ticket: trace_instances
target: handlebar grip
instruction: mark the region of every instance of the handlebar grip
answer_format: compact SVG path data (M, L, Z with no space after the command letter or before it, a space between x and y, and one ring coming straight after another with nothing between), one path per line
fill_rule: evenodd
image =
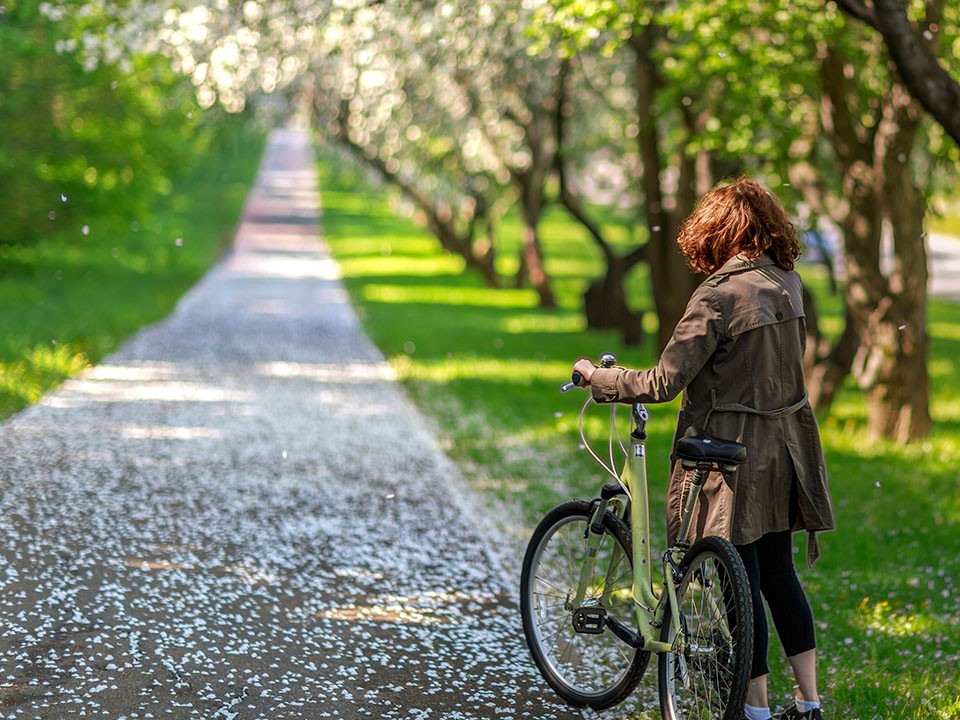
M565 393L577 387L585 387L582 374L578 371L573 371L571 378L571 382L565 384L561 386L560 391Z

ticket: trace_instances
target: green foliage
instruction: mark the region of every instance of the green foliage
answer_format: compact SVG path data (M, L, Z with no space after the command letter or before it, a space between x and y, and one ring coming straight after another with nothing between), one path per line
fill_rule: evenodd
M145 214L161 198L170 197L173 180L195 161L196 151L215 136L213 125L201 121L191 84L172 72L166 58L130 58L127 71L104 65L88 71L79 63L74 42L68 38L69 26L50 21L39 12L40 3L28 0L10 4L0 18L0 67L5 67L0 83L0 184L5 189L0 212L0 246L23 246L42 237L45 232L73 226L79 234L91 215L108 224L94 228L102 233L118 230ZM13 269L0 267L0 273Z
M365 327L389 360L410 394L432 421L443 444L467 478L506 518L516 508L520 528L505 521L504 542L517 553L537 517L562 499L592 496L605 478L578 448L576 415L583 395L557 393L575 357L614 350L623 364L642 368L654 362L650 349L623 349L614 334L585 332L579 306L585 282L601 265L569 220L559 214L546 217L544 232L549 270L557 276L558 310L538 311L533 290L488 290L453 256L438 253L434 242L411 224L400 219L352 179L351 191L340 190L337 176L327 174L323 190L325 233ZM960 630L953 619L960 613L960 560L954 551L960 523L960 486L955 463L960 450L960 307L934 301L930 312L932 409L937 425L928 440L910 446L865 441L866 409L856 388L847 388L821 426L840 529L822 536L823 557L813 571L801 570L817 619L823 692L828 716L912 720L955 717L960 691L956 673ZM649 453L654 519L662 517L668 452L674 428L676 407L652 407ZM840 302L828 294L826 280L819 268L802 266L806 280L821 298L827 326L839 327ZM771 695L774 703L783 703L792 691L787 667L773 643ZM641 704L653 700L655 689L646 679L630 705L610 713L610 718L658 718ZM605 411L592 413L588 432L604 445ZM637 277L633 298L645 298L646 283Z
M22 245L0 246L0 265L7 269L0 286L0 419L41 398L44 393L101 358L141 326L162 319L227 246L259 161L263 142L262 134L250 128L243 117L222 125L218 141L197 147L196 165L172 179L170 193L157 201L127 227L107 232L93 230L79 242L73 230L46 231L41 239ZM111 225L113 216L90 215L87 220L94 229Z
M68 28L43 18L35 1L8 3L0 19L0 66L11 71L0 76L0 186L5 190L0 202L0 418L38 400L47 390L99 359L140 326L161 319L213 261L229 239L262 149L262 134L251 128L248 118L198 110L191 83L171 72L162 58L130 57L127 71L104 66L87 73L72 53L60 54Z
M555 0L540 7L530 31L532 52L548 52L557 46L568 54L613 53L630 46L632 40L652 28L652 47L660 80L655 97L664 151L678 148L689 156L703 149L752 173L762 173L771 187L784 183L783 192L801 200L799 189L788 186L790 166L801 160L810 160L822 177L817 183L817 193L842 195L832 151L823 143L819 117L824 90L823 59L828 44L851 60L855 75L846 79L852 95L850 120L864 139L877 128L881 99L895 79L882 38L865 24L847 19L834 4L814 0L757 2L753 0L729 0L723 3L681 2ZM913 175L924 193L954 187L960 151L936 124L929 121L923 125ZM920 30L948 71L960 78L960 56L951 50L960 45L960 14L955 3L945 3L942 22ZM912 3L916 17L922 16L922 3Z
M542 53L548 48L556 47L567 56L572 55L586 47L599 43L604 54L610 55L627 40L638 22L649 21L644 10L635 2L621 2L617 0L554 0L539 7L533 17L528 33L531 38L530 53Z

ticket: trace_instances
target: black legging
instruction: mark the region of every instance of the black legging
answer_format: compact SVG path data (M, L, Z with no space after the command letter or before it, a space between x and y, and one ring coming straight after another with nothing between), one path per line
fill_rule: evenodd
M816 647L815 631L812 612L808 600L798 579L793 561L792 535L790 531L767 533L754 542L737 548L745 566L750 583L754 617L754 649L751 679L770 673L767 659L769 647L769 631L763 601L765 597L779 639L788 658Z

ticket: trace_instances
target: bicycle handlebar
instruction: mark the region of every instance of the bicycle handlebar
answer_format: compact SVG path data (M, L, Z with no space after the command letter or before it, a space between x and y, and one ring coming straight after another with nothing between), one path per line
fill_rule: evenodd
M571 382L563 384L560 388L560 392L565 393L577 387L583 388L587 387L582 375L579 371L573 371L571 378ZM611 353L603 353L600 357L599 367L604 368L611 368L616 362L616 356Z
M579 371L574 371L571 378L571 382L563 384L560 388L560 392L565 393L577 387L586 387L583 383L583 377Z

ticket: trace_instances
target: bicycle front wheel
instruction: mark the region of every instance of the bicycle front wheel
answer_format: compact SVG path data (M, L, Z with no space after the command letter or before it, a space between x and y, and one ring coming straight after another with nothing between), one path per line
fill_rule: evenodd
M743 709L752 658L753 640L753 617L748 578L740 556L732 544L722 538L710 537L697 542L686 554L679 568L680 580L677 589L681 635L679 639L675 637L673 618L677 608L669 607L665 616L661 639L676 645L674 651L659 654L658 677L662 717L666 720L740 720L743 716Z
M543 676L560 697L575 706L601 710L619 704L631 693L646 669L650 653L639 651L616 637L607 626L597 623L599 632L590 633L576 630L574 620L577 611L589 613L595 618L612 618L628 627L635 627L632 590L632 544L628 527L610 512L605 515L603 526L604 532L585 599L579 608L573 606L588 548L588 527L591 517L591 503L584 501L573 501L552 509L538 525L528 545L522 568L520 601L524 633L534 661Z

